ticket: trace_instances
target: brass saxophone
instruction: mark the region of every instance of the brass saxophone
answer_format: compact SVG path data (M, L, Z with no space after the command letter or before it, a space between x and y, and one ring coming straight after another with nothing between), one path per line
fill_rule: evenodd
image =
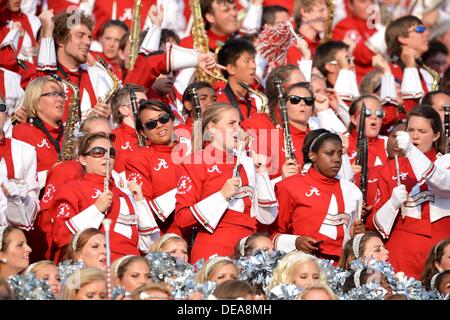
M332 37L333 24L334 14L335 4L335 0L329 0L327 1L328 13L328 17L326 23L324 34L322 40L321 38L321 43L324 43L330 41Z
M139 50L140 23L141 9L141 0L134 0L133 12L133 16L131 26L130 37L129 42L130 40L130 51L129 62L126 68L130 71L133 70L135 62L136 62Z
M258 112L264 113L266 112L268 104L268 99L266 95L260 91L252 88L251 86L244 82L240 81L239 80L239 85L250 92L254 94L260 98L262 103L261 106L261 110Z
M420 66L429 72L433 78L432 84L431 87L431 91L435 91L439 89L440 77L437 71L436 71L432 68L422 63Z
M118 79L116 75L106 63L103 58L99 57L98 56L98 61L108 74L112 80L113 81L113 85L111 89L106 93L104 97L101 97L101 101L104 103L108 103L108 102L112 96L116 93L119 88L120 84L120 80Z
M75 132L79 127L81 120L81 115L80 102L79 91L78 87L69 80L61 79L63 78L56 74L50 74L54 79L63 83L67 86L72 89L73 93L69 101L67 119L64 128L63 142L61 151L58 157L59 162L60 161L70 160L74 159L75 148L76 142L75 136Z
M210 52L209 43L209 39L206 32L201 10L200 0L189 0L189 4L191 9L193 21L192 25L192 29L193 47L202 53L206 53ZM212 84L218 81L226 81L224 78L222 73L219 68L214 68L213 74L214 76L212 77L202 71L201 69L197 68L196 75L196 81L204 81ZM217 58L217 55L219 48L215 52Z

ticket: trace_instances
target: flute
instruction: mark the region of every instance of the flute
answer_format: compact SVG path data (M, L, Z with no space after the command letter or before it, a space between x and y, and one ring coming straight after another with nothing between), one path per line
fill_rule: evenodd
M395 167L397 179L397 186L401 185L400 174L399 164L398 160L398 156L396 154L395 156ZM402 205L401 208L401 215L403 220L405 219L406 213L406 209L404 205Z
M110 148L108 148L106 154L106 169L104 181L104 190L102 191L106 192L109 191L109 187L110 171Z
M449 150L448 141L450 133L450 106L445 106L443 107L444 111L444 131L445 139L444 137L445 145L445 153L447 154Z
M106 253L107 285L107 291L108 299L111 300L112 298L112 288L111 267L111 258L110 237L110 226L113 220L109 219L104 219L102 222L105 231Z

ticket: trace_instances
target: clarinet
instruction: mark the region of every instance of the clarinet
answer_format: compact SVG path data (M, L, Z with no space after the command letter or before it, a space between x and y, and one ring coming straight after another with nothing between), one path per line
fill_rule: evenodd
M130 99L133 113L135 121L135 128L138 139L139 148L140 147L144 147L146 144L143 136L139 133L137 129L138 127L139 116L138 111L138 106L136 94L134 90L132 89L130 89Z
M449 147L448 141L450 133L450 106L444 106L444 122L445 144L445 153L447 154L449 150L448 151Z
M290 133L289 124L289 118L288 118L286 102L284 93L281 82L280 78L275 78L274 81L276 89L278 94L278 98L280 106L283 124L284 147L285 157L287 159L295 160L295 155L293 151L293 145L292 138Z
M110 150L108 147L106 155L106 169L104 181L104 192L108 192L109 191L109 187L110 171Z
M365 128L366 110L366 106L364 102L362 104L359 123L358 137L357 144L357 155L356 164L361 166L360 185L360 189L362 193L363 197L363 201L366 202L367 194L368 172L368 141L366 136L365 138Z
M196 116L196 120L200 120L202 119L202 115L200 101L196 90L193 86L190 91L191 91L192 102L193 104Z

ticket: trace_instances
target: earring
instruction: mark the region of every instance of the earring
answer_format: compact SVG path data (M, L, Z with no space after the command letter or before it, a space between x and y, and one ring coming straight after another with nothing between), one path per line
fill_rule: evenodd
M5 258L1 259L1 261L2 263L7 264L8 261L7 258Z

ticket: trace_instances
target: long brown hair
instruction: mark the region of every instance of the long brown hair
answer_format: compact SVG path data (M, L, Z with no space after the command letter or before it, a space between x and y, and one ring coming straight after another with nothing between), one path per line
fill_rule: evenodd
M439 272L435 265L436 262L440 262L444 255L444 251L446 247L450 244L450 238L442 240L433 246L430 251L424 266L422 274L420 280L427 290L430 290L430 282L433 276Z

